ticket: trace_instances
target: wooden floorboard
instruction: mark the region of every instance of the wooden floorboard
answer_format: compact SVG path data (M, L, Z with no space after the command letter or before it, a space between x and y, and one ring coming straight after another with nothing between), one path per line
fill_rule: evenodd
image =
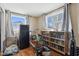
M24 49L19 51L16 55L17 56L35 56L35 50L31 47Z

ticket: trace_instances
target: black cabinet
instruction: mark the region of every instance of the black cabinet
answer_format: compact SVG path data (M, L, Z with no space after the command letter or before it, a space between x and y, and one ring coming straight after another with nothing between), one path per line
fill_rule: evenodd
M19 43L19 47L20 49L24 49L29 47L29 25L20 25L20 30Z

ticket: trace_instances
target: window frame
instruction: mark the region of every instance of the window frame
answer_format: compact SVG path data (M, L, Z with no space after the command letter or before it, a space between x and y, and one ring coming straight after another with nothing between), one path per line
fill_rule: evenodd
M23 18L25 19L25 24L22 25L28 25L29 23L28 22L28 18L27 17L29 16L26 15L13 12L11 12L11 18L13 17L12 16ZM14 35L17 30L16 28L14 31L14 28L13 23L12 23L12 27L14 32ZM11 19L11 23L12 21L12 19ZM19 32L19 31L18 30L18 32Z
M62 9L55 10L55 11L50 13L45 16L45 17L46 29L53 30L54 32L54 28L53 27L51 28L48 27L48 23L47 20L48 22L47 18L51 16L52 17L59 14L63 13L64 15L64 8L60 8ZM57 17L58 19L58 16Z

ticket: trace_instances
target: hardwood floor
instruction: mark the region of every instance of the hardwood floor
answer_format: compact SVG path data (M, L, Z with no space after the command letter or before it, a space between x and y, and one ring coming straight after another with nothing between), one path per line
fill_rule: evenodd
M15 56L36 56L35 53L35 49L34 51L33 47L30 47L19 51ZM53 56L52 51L51 52L50 56Z
M17 56L35 56L35 52L33 48L31 47L27 48L19 51L20 52L15 55Z
M31 45L30 47L19 51L15 56L36 56L35 53L35 51L33 47ZM52 50L50 52L50 56L60 56L60 54ZM31 42L35 45L37 45L35 41L33 41Z
M0 51L0 55L1 57L1 53Z
M2 56L1 52L0 51L0 56Z

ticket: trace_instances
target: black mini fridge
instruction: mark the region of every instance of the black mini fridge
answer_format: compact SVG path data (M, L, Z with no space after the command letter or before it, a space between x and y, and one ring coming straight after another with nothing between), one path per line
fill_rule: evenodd
M20 51L22 49L28 48L30 44L29 41L29 25L20 25L20 29L19 42L19 47Z

